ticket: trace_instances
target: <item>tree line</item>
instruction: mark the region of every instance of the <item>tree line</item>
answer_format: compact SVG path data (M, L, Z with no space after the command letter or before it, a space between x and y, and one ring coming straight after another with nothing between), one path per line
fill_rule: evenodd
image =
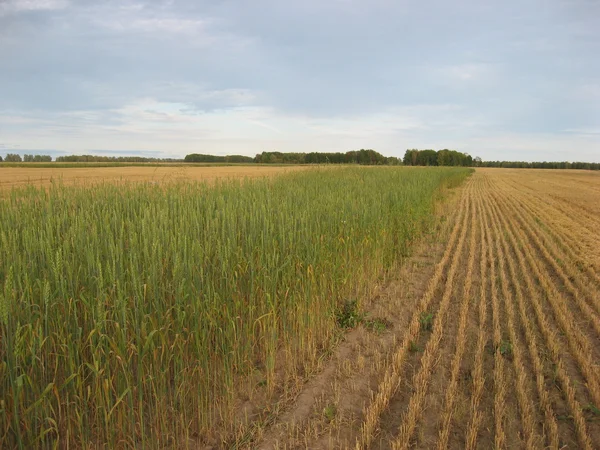
M268 152L263 152L255 156L254 162L265 164L348 164L371 165L397 165L401 163L399 159L395 157L387 157L371 149L361 149L359 150L344 152L320 152L298 153Z
M409 166L466 166L468 167L473 166L473 159L469 154L460 152L459 151L446 149L436 151L429 149L424 150L412 149L407 149L403 159L403 164Z
M484 161L478 157L473 158L468 154L453 150L444 149L439 151L431 150L427 150L407 149L403 159L403 165L414 166L458 166L481 167L516 168L555 169L571 169L594 170L600 170L600 163L574 162L549 162L545 161L541 162L509 161Z
M25 154L22 159L19 154L8 153L4 159L0 155L0 162L51 162L53 158L49 155L37 155Z
M195 163L254 163L254 158L246 156L240 155L234 155L220 156L205 154L189 154L184 157L184 162Z
M137 156L110 156L88 155L68 155L66 156L59 156L56 158L56 162L99 162L104 163L108 162L127 163L136 163L159 162L181 162L181 159L165 158L157 158Z
M75 163L79 162L88 163L107 163L111 162L122 163L140 163L163 162L182 162L182 159L164 158L157 158L134 156L109 156L87 155L69 155L65 156L59 156L54 160L59 163L64 162ZM40 155L24 154L22 158L20 154L8 153L4 159L0 156L0 162L11 162L15 163L28 162L52 162L53 160L52 156L48 155Z
M80 155L57 156L56 162L82 163L149 163L172 162L203 163L241 163L280 164L344 164L377 165L438 166L456 166L479 167L555 169L600 170L600 163L578 162L552 162L498 161L484 161L478 157L473 158L469 154L447 149L439 150L425 149L427 150L407 149L403 158L387 157L370 148L344 152L311 152L307 153L295 152L263 152L253 157L238 155L221 156L205 154L188 154L183 160L172 158L155 158L139 156L114 156ZM10 162L15 163L26 162L52 162L53 158L49 155L37 155L29 154L21 155L9 152L4 158L0 157L0 162Z
M548 169L570 169L593 170L600 170L600 163L576 162L569 162L565 161L561 162L535 162L513 161L481 161L476 159L474 165L477 167L487 167L510 168L525 168Z
M392 157L386 157L371 149L362 149L360 150L343 152L311 152L307 153L297 152L279 152L275 151L258 153L254 158L245 156L237 155L219 156L203 154L190 154L185 157L184 162L215 163L249 163L272 164L350 164L373 165L396 165L401 163L398 158Z

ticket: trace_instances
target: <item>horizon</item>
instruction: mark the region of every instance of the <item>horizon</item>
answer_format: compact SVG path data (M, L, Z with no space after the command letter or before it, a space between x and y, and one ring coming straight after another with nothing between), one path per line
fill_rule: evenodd
M170 159L183 162L185 157L194 153L203 155L224 157L227 156L245 156L254 157L263 152L258 153L254 155L224 154L220 155L208 153L196 152L191 153L181 156L158 157L149 155L150 152L139 151L136 153L128 153L125 151L90 150L89 153L75 153L56 150L44 149L34 150L36 149L24 149L22 150L11 150L6 153L18 154L22 156L26 154L34 155L48 155L52 157L52 162L56 162L57 157L72 156L89 156L112 157L133 157L154 158L160 160L165 160ZM596 161L570 160L569 159L561 160L510 160L488 159L482 159L483 162L495 162L499 161L506 162L517 162L534 163L555 162L584 163L596 163ZM388 155L378 152L385 157L397 157L401 162L404 154L400 156ZM432 150L436 151L443 150L455 150L453 149L424 149L410 149L404 150ZM266 150L264 152L280 152L277 150ZM465 154L475 158L479 155ZM5 154L0 154L0 157L4 158ZM355 149L347 151L355 151L361 149ZM300 153L311 153L309 152L297 152ZM316 152L319 153L329 153L327 152ZM343 151L339 153L347 153ZM34 164L37 162L29 162ZM377 151L376 149L370 149Z
M600 32L595 24L600 16L600 3L583 0L513 1L488 6L472 0L454 4L439 1L409 2L338 0L292 4L263 0L249 4L239 1L111 1L100 4L86 0L7 0L0 3L0 113L0 153L33 153L60 156L78 154L183 159L187 153L253 156L264 151L297 152L342 152L369 147L384 155L402 158L406 149L454 149L488 161L563 161L600 162Z

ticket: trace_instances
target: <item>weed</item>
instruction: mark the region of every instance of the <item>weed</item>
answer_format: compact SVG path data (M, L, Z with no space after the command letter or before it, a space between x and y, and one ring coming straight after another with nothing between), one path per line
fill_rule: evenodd
M380 334L392 326L392 323L388 320L384 318L376 318L372 319L365 319L363 322L366 329L375 333Z
M507 340L502 340L499 345L499 351L501 355L507 358L512 358L513 352L513 347L511 342Z
M422 331L432 331L433 329L433 321L434 317L433 314L426 311L425 311L423 312L422 312L419 320L421 327Z
M336 321L339 327L345 329L354 328L360 323L364 320L364 315L359 311L358 304L357 300L348 300L343 303L336 313Z
M574 419L572 415L565 414L561 414L556 416L558 420L562 421L566 421L570 422L574 421Z
M328 422L330 422L334 420L336 416L337 412L337 407L333 404L328 404L323 410L323 415Z
M411 340L409 343L409 351L412 353L421 352L422 350L422 349L418 344Z
M584 411L588 411L592 413L595 416L600 416L600 409L594 405L592 404L590 404L584 407L583 408Z

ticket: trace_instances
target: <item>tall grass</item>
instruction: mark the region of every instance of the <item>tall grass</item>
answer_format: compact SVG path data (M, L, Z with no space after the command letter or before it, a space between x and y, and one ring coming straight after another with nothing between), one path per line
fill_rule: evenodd
M335 335L335 311L342 302L356 297L410 249L410 242L428 229L436 197L442 187L459 184L470 172L462 169L342 168L290 174L273 179L245 181L222 181L213 186L201 184L131 184L15 190L0 205L0 448L20 448L62 446L155 447L200 440L216 425L226 427L232 417L239 380L259 372L270 390L311 368Z

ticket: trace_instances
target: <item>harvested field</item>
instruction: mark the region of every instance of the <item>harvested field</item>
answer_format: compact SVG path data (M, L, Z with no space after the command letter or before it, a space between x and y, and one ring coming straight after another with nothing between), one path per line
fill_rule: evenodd
M390 322L386 330L377 334L364 325L350 332L340 348L281 414L254 444L261 449L287 448L426 449L551 448L600 449L600 197L600 175L591 172L528 170L478 169L447 208L437 239L422 244L389 284L379 287L367 317L382 317Z
M181 165L146 166L87 167L59 167L55 168L39 167L0 167L0 189L8 189L15 187L28 185L41 186L47 186L55 182L60 182L66 185L94 183L107 181L112 182L125 181L152 181L156 182L177 181L212 181L223 178L251 178L275 175L295 170L305 170L307 166L247 166L243 165L231 166L203 166Z

